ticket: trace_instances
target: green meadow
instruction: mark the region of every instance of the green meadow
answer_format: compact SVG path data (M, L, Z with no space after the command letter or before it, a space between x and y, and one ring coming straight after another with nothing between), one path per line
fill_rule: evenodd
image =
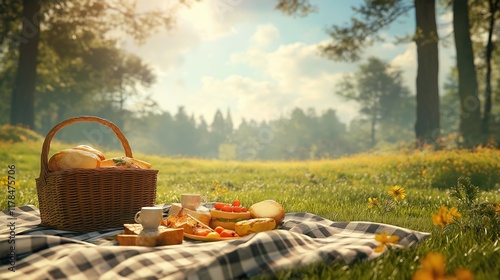
M319 215L334 221L368 221L385 223L431 233L431 237L411 250L389 250L376 260L348 265L340 263L329 266L320 264L283 271L278 277L284 279L409 279L423 267L421 261L430 253L440 253L444 258L444 263L433 262L436 266L445 265L445 274L449 276L461 276L455 269L465 269L473 273L476 279L500 279L500 203L500 174L500 151L484 148L480 148L472 152L459 150L427 151L400 151L365 154L331 160L291 162L236 162L198 159L168 158L143 154L133 154L136 158L151 162L158 171L157 203L179 202L181 193L196 192L207 196L207 200L229 202L237 198L246 206L267 199L273 199L281 203L287 212L307 212ZM15 204L20 205L31 204L38 206L35 179L39 176L42 141L34 140L21 143L0 142L1 178L7 176L7 165L15 165L17 185L15 195ZM443 205L449 209L456 207L461 216L442 223L442 228L433 217ZM406 197L395 202L387 190L395 186L403 187ZM1 209L7 209L8 192L6 187L0 197ZM57 142L52 142L51 153L69 146ZM122 155L120 151L104 151L108 157ZM378 205L369 208L369 198L376 199Z

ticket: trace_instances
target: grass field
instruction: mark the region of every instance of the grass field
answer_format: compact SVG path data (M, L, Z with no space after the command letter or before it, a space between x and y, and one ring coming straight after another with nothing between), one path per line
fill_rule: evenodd
M464 151L404 152L359 155L333 160L298 162L230 162L189 159L164 158L152 155L136 154L135 157L152 163L154 168L159 169L157 203L178 202L181 193L194 192L206 195L208 199L229 202L238 197L246 207L265 198L279 201L287 212L303 211L316 214L335 221L367 221L380 222L432 233L431 237L414 249L390 251L373 261L351 265L337 264L331 266L319 265L283 271L279 278L318 279L411 279L412 275L422 267L420 262L430 251L444 255L447 275L454 275L457 268L468 269L475 275L475 279L500 279L500 205L493 204L500 201L500 151L488 149L479 149L473 153ZM16 201L17 205L31 204L38 205L35 183L40 171L41 141L20 143L0 143L1 177L7 176L7 165L16 165ZM461 201L450 196L450 191L461 176L469 178L480 189L476 199ZM406 197L398 201L390 211L381 211L376 207L368 208L368 198L377 198L380 205L393 201L387 190L396 185L405 189ZM432 216L442 206L457 207L462 216L443 228L434 224ZM4 194L0 194L0 207L6 210L8 193L6 186ZM59 143L52 143L51 152L68 147ZM122 155L119 151L104 151L108 157Z

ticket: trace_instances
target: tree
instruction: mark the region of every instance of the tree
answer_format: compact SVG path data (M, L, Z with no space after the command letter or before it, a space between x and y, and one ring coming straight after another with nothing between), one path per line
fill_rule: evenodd
M227 136L231 136L233 132L233 123L229 107L227 110L226 117L225 122L224 120L225 129L225 133Z
M346 148L347 144L343 136L346 132L346 128L345 124L341 123L337 116L336 111L332 109L329 109L319 117L317 129L318 131L317 138L316 142L318 147L318 154L323 157L334 157L343 155L349 152Z
M483 114L481 128L483 136L483 140L487 142L491 135L490 130L492 115L492 110L494 101L493 97L498 94L498 87L492 87L495 77L499 78L499 68L494 68L499 61L498 48L495 47L498 36L494 36L495 27L498 28L497 23L500 18L500 14L499 10L500 0L471 0L469 3L469 19L472 37L471 38L473 45L474 55L480 59L475 60L476 72L478 80L479 96L484 92L484 99Z
M46 27L50 28L52 19L59 19L64 18L67 22L93 29L103 38L120 29L125 33L130 35L140 42L162 25L171 27L172 21L172 16L158 11L152 11L140 13L135 12L135 3L130 1L126 2L114 0L102 1L96 1L92 0L80 1L69 0L63 1L50 0L40 1L23 0L22 5L16 1L11 5L2 5L2 13L0 13L0 20L3 24L0 30L0 49L18 49L18 61L16 78L13 86L11 102L11 124L22 124L34 129L34 101L37 73L37 60L40 37L40 32ZM22 30L17 32L16 27L22 21ZM42 26L40 22L46 20ZM80 42L85 45L85 40Z
M414 0L416 23L417 28L415 38L415 42L417 46L417 61L416 98L416 117L415 130L418 146L428 143L435 144L440 135L439 93L438 80L439 63L438 52L438 37L436 23L435 0Z
M11 119L11 124L22 124L30 128L34 128L34 100L36 81L36 71L37 61L40 24L40 14L41 6L39 1L23 0L23 7L21 16L22 20L22 30L21 34L24 41L19 43L19 57L17 71L12 92L10 117Z
M225 140L227 135L226 134L226 129L227 127L224 120L222 112L218 109L215 114L212 122L210 127L211 129L210 133L211 137L211 145L212 145L210 150L213 152L213 156L216 156L218 153L219 146L224 143Z
M463 146L470 148L476 146L481 142L481 128L480 103L478 93L478 87L474 62L474 55L470 33L469 16L468 0L453 0L453 23L457 63L458 75L458 88L460 99L460 129L461 135L464 141Z
M367 63L359 66L359 71L353 75L357 78L350 76L345 76L337 89L336 93L346 99L357 102L360 106L360 114L365 117L370 124L370 132L371 146L374 147L376 143L376 132L379 128L380 123L389 121L393 123L394 115L401 117L402 110L398 110L398 106L408 104L409 90L403 86L401 77L402 71L391 69L389 64L377 58L371 57Z
M495 26L496 15L500 14L498 11L500 7L500 0L488 0L489 8L489 17L488 36L486 48L486 73L485 82L486 86L485 91L485 100L484 113L482 121L482 132L486 142L490 135L490 123L492 103L492 88L491 84L492 68L492 56L494 49L493 37L493 33Z
M328 32L332 39L330 43L321 48L323 54L327 57L334 60L353 61L360 59L361 49L383 39L377 34L392 23L402 15L407 13L411 8L415 8L416 30L414 38L417 48L418 64L416 86L416 115L415 132L418 146L427 143L433 143L438 139L440 129L439 110L438 63L437 33L435 7L435 0L421 0L415 1L413 6L402 0L366 1L361 6L353 9L359 16L351 19L351 24L346 26L333 25ZM289 14L305 11L304 14L312 10L310 1L286 0L278 0L276 8Z

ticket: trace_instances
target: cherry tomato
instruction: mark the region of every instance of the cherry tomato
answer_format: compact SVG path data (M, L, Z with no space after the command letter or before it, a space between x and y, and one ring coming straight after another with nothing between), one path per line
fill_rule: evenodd
M224 229L223 227L219 226L218 226L214 229L215 231L216 232L220 234Z
M224 205L226 204L223 203L218 202L214 203L214 208L217 210L221 210Z
M241 212L247 212L247 208L245 207L241 207Z
M240 200L234 200L232 204L234 206L241 206L241 204Z
M237 213L241 212L241 207L237 206L233 206L233 212Z
M225 229L226 230L224 230L220 233L220 237L233 237L235 233L234 231Z
M199 228L201 229L197 229L195 235L200 236L207 236L211 231L211 230L204 228Z
M206 237L207 238L219 238L221 237L219 233L215 232L211 232L207 234Z
M233 211L233 207L229 205L224 205L221 210L227 212L231 212Z

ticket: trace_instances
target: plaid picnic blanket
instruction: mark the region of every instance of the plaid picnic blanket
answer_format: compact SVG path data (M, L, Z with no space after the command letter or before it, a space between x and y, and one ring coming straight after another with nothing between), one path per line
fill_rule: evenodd
M97 232L79 233L63 231L40 227L39 209L31 205L14 208L15 220L9 214L7 210L0 213L0 279L180 279L236 279L264 275L272 276L281 270L321 262L329 264L336 262L344 262L350 264L356 261L371 260L379 256L374 250L379 244L374 238L375 234L386 233L399 236L398 248L410 248L427 238L431 234L385 224L366 222L334 222L319 216L308 213L287 213L280 229L250 235L237 239L215 242L204 242L184 240L183 244L150 248L133 246L120 246L110 237L120 233L122 229L111 229ZM161 205L167 216L170 204ZM14 231L8 225L15 225Z

